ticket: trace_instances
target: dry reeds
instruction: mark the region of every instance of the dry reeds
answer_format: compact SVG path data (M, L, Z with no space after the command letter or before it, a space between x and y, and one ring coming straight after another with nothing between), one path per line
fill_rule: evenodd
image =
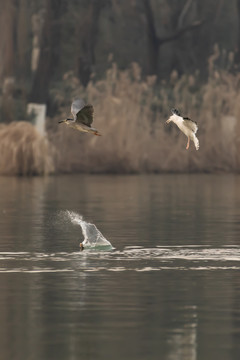
M34 126L27 122L19 121L21 122L13 122L8 125L0 124L0 175L41 175L48 174L54 171L53 152L53 148L49 143L46 138L42 137L37 131Z
M185 75L179 78L177 73L173 72L169 81L156 84L155 77L142 78L140 67L135 63L129 70L120 71L114 63L106 74L106 78L100 81L91 81L85 91L76 82L72 91L72 98L76 95L81 96L94 105L95 113L95 125L104 136L100 138L79 133L62 125L51 136L53 142L58 149L59 156L57 166L58 171L70 172L74 171L95 173L102 172L121 173L206 171L239 171L240 163L238 156L239 150L239 134L240 130L238 122L240 115L240 74L233 75L226 70L215 70L211 62L208 83L200 85L199 74L191 75ZM198 122L199 128L198 135L200 142L200 149L198 153L192 145L189 151L185 150L187 139L174 125L167 127L165 123L172 107L177 107L185 114ZM67 108L63 108L64 117L69 113L69 103ZM58 118L53 120L57 122Z

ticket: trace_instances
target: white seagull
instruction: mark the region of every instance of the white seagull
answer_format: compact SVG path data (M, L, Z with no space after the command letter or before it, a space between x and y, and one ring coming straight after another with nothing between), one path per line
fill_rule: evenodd
M171 122L171 121L175 123L178 127L188 138L186 149L189 149L190 141L191 140L193 141L196 149L197 151L199 148L199 141L195 134L197 133L198 127L196 122L192 120L187 117L182 117L180 113L177 109L172 109L172 114L168 120L166 122L167 124Z

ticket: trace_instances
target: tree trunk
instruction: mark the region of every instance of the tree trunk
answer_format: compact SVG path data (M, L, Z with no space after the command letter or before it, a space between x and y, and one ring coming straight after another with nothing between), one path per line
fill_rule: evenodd
M240 67L240 0L237 0L237 4L238 18L238 45L236 51L235 58L235 62L238 67Z
M63 13L64 9L65 0L46 0L45 5L46 11L44 23L42 31L42 37L41 41L40 52L37 69L35 73L32 85L32 89L29 98L30 102L41 103L46 103L48 98L49 86L55 70L58 64L58 60L60 52L61 21L61 17Z
M147 71L149 75L156 74L158 73L158 59L159 47L158 38L156 33L156 29L154 23L154 18L151 6L149 0L144 0L144 6L147 23L147 28L148 48L148 58Z
M1 8L0 21L0 78L2 81L5 77L14 76L14 71L15 59L16 55L14 50L15 48L15 34L16 30L15 26L16 22L16 5L14 0L4 1L0 1Z
M157 35L156 28L154 24L154 16L153 11L151 7L150 0L143 0L145 12L147 23L148 47L148 75L154 74L158 74L159 50L161 46L165 43L170 42L176 40L182 36L186 33L198 28L204 23L204 21L198 20L194 21L191 23L186 25L182 25L182 20L189 8L192 2L188 0L179 16L179 20L178 22L179 26L172 34L161 37Z
M102 9L105 5L105 0L92 0L89 2L88 0L88 7L86 16L84 21L79 21L80 26L77 27L77 33L80 34L80 42L79 51L78 62L77 66L78 76L83 85L86 86L88 83L95 64L95 49L97 38L99 17Z
M21 80L25 80L28 73L30 62L28 51L28 36L30 29L30 25L29 12L27 8L28 5L26 0L19 0L18 18L17 27L17 37L16 42L17 40L18 66L18 74Z
M16 30L16 15L17 13L16 8L18 4L16 0L10 0L8 1L0 1L1 10L0 17L0 76L2 92L1 111L1 120L5 122L10 122L14 120L15 114L15 104L13 96L15 89L15 69L16 59L17 55L15 50Z

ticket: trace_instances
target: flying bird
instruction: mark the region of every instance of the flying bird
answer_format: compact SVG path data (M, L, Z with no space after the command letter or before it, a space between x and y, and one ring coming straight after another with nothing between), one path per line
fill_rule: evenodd
M187 144L186 149L189 149L190 141L191 140L193 141L196 149L197 151L199 148L199 141L195 134L197 133L198 127L196 122L192 120L187 117L182 117L180 113L177 109L173 109L171 110L172 114L170 117L166 122L167 123L174 122L183 133L187 136L188 140Z
M73 116L73 120L72 118L68 118L65 120L60 120L59 123L65 123L71 127L81 132L86 132L91 133L94 135L101 136L101 135L96 128L91 127L91 125L93 121L93 114L94 110L92 105L88 104L85 104L85 103L82 99L78 98L72 102L71 108L71 112Z

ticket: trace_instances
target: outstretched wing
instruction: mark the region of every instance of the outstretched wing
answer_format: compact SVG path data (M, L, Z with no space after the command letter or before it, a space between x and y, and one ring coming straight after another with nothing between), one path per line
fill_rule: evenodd
M198 128L197 123L193 121L188 118L183 118L184 120L183 119L183 124L188 128L195 133L197 132Z
M79 98L74 100L71 106L71 112L74 118L74 120L76 120L77 114L80 110L84 108L85 104L84 100L83 100Z
M85 105L76 115L77 117L76 122L78 122L90 127L93 121L93 112L94 114L93 106L89 104L87 105Z

